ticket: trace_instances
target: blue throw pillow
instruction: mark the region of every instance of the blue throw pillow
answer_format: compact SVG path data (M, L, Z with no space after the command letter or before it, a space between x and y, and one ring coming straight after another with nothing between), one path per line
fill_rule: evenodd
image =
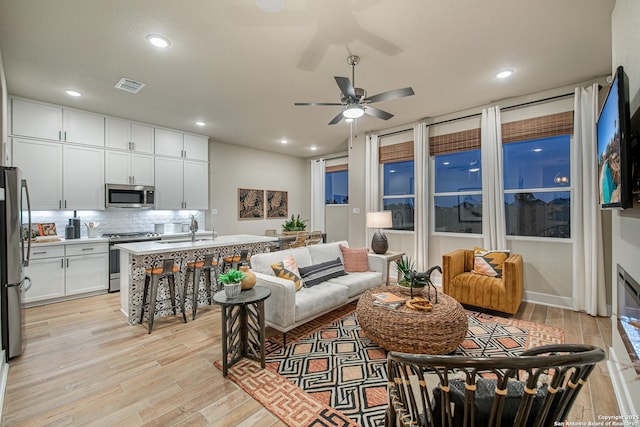
M300 267L299 271L304 283L304 287L311 287L332 278L342 276L346 274L342 263L339 257L334 260L306 267Z

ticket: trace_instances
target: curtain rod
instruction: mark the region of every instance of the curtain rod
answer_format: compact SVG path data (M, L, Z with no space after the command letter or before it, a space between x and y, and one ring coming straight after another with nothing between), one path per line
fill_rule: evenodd
M519 108L539 103L551 101L571 96L574 96L574 92L573 92L563 94L536 100L513 105L507 107L501 108L501 111L505 111ZM431 126L441 124L477 117L482 115L482 113L475 113L468 115L459 117L440 121L432 123L427 123L427 126ZM385 137L394 135L414 130L410 128L387 133L379 135L379 137Z

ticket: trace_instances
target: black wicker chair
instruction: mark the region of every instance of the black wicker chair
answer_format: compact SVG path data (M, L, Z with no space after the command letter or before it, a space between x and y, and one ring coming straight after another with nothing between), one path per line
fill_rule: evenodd
M422 355L390 352L387 359L389 404L386 417L386 426L528 426L544 427L558 425L565 420L577 396L598 361L605 359L605 351L595 346L574 344L540 346L526 351L517 357L479 357Z

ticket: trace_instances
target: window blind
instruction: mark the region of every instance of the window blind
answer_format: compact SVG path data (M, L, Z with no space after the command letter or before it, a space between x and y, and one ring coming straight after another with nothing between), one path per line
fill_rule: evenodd
M382 164L405 161L413 160L414 156L414 143L415 142L411 141L379 147L379 163Z

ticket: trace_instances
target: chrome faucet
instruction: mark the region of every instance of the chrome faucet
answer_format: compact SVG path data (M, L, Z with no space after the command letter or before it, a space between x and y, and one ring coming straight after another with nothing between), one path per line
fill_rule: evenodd
M190 224L191 240L193 242L195 242L195 234L198 229L198 223L196 219L195 220L195 215L192 215Z

